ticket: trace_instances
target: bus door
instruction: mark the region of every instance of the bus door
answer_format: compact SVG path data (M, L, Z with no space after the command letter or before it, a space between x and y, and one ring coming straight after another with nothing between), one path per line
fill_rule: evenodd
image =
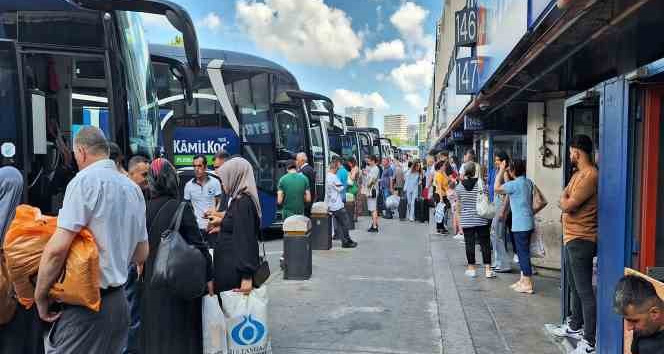
M290 160L294 160L299 152L304 152L310 155L307 142L308 134L302 134L307 131L304 116L300 108L294 105L274 105L273 110L275 137L276 163L275 180L277 181L287 172L287 165Z
M363 169L366 165L366 160L372 153L372 143L371 138L369 134L364 132L357 132L359 149L360 158L359 163Z

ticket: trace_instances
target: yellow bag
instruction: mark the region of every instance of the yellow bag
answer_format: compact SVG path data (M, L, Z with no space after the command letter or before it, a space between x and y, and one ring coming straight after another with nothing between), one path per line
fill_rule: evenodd
M7 232L4 242L4 247L10 279L13 283L19 302L27 308L31 307L34 301L34 285L43 251L50 238L54 234L57 227L57 218L49 216L43 216L38 208L31 207L27 205L18 205L16 215ZM87 229L83 229L72 242L62 274L49 291L49 295L58 301L73 305L85 306L95 311L99 311L101 301L99 276L100 272L98 250L92 234Z

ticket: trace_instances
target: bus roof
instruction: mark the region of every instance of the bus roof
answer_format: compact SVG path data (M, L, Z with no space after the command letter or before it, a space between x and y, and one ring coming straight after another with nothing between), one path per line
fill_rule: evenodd
M202 67L206 68L210 61L221 58L224 62L224 67L231 69L258 69L276 72L289 76L293 81L297 82L294 76L286 69L282 66L272 61L249 54L225 50L211 49L200 48ZM153 55L176 59L184 62L185 59L183 47L154 44L149 44L150 55Z

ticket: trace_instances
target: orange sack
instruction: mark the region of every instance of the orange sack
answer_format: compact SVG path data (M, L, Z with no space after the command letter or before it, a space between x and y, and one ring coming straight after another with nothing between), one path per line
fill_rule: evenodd
M13 287L9 278L5 262L1 252L0 253L0 326L10 322L14 316L17 303L14 294Z
M34 288L41 258L45 246L57 228L57 218L42 215L39 209L26 205L18 205L16 215L6 234L3 246L10 279L13 283L19 302L27 308L31 307L34 301ZM50 290L49 295L57 301L68 304L84 306L95 311L99 311L101 303L99 273L100 275L99 254L93 235L88 229L82 229L80 233L74 238L62 273Z

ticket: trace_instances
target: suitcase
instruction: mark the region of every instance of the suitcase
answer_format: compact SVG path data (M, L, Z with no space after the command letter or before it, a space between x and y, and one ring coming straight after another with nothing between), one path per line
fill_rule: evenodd
M399 219L402 221L406 220L407 216L407 207L408 203L405 197L402 197L400 201L398 209L399 215Z
M427 223L429 220L429 209L428 204L426 200L422 198L417 198L415 202L415 214L416 220L423 223Z

